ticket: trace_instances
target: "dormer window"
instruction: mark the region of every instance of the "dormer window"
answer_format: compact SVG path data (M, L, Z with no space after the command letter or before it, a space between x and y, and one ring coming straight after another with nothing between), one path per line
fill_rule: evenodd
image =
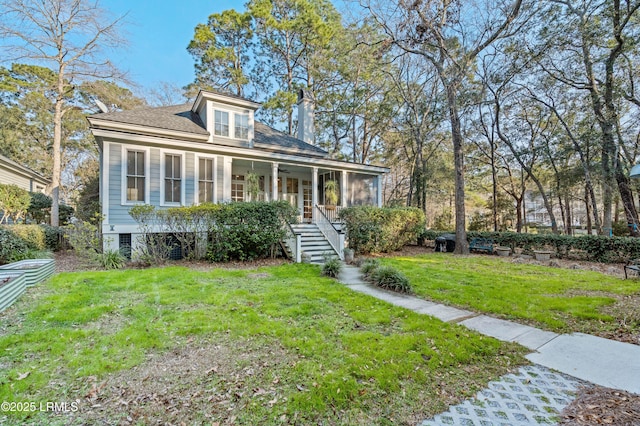
M229 136L229 113L223 111L215 110L214 116L215 118L215 125L214 134L218 136L222 136L227 137Z
M249 118L247 114L240 114L236 113L234 114L235 134L235 138L238 139L247 140L249 136Z

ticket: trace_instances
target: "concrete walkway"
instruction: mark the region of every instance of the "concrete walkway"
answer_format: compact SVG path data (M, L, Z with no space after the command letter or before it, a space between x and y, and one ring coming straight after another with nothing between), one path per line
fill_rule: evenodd
M580 333L566 334L557 334L509 321L494 318L484 315L423 300L416 297L389 292L370 285L363 281L358 268L345 264L338 280L355 290L418 313L432 316L446 322L457 323L498 340L519 343L533 351L526 357L532 362L582 380L603 386L640 394L640 346L611 340Z

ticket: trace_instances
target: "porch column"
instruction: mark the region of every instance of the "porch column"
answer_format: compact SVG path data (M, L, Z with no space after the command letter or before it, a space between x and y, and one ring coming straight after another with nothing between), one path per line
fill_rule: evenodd
M222 198L223 196L223 201L227 202L231 201L231 195L232 173L232 161L233 161L232 157L225 156L223 159L223 191Z
M378 207L382 207L383 203L382 196L382 175L378 175L376 179L377 193L377 205Z
M271 196L271 200L273 201L277 201L278 193L278 169L279 167L278 163L274 162L272 164L272 181Z
M318 203L318 168L313 166L312 171L312 223L316 223L316 207L315 207Z
M347 206L347 191L348 187L347 182L347 171L343 169L341 179L341 186L340 190L341 194L341 207L346 208Z

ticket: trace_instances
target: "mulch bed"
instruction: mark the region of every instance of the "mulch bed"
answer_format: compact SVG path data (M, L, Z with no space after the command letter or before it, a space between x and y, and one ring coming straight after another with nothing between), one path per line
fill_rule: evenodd
M640 425L640 396L623 391L597 386L582 388L576 399L561 412L561 416L560 425L575 426L608 425L625 426L635 426Z

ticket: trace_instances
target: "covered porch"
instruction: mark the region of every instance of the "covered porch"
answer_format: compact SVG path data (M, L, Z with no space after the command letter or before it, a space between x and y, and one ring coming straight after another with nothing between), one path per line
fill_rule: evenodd
M381 173L351 170L346 167L309 166L282 162L271 162L227 157L224 169L223 201L263 201L286 200L298 210L300 223L316 223L327 219L332 222L337 222L339 209L357 205L382 206L382 196ZM349 167L358 166L351 163L344 163Z

